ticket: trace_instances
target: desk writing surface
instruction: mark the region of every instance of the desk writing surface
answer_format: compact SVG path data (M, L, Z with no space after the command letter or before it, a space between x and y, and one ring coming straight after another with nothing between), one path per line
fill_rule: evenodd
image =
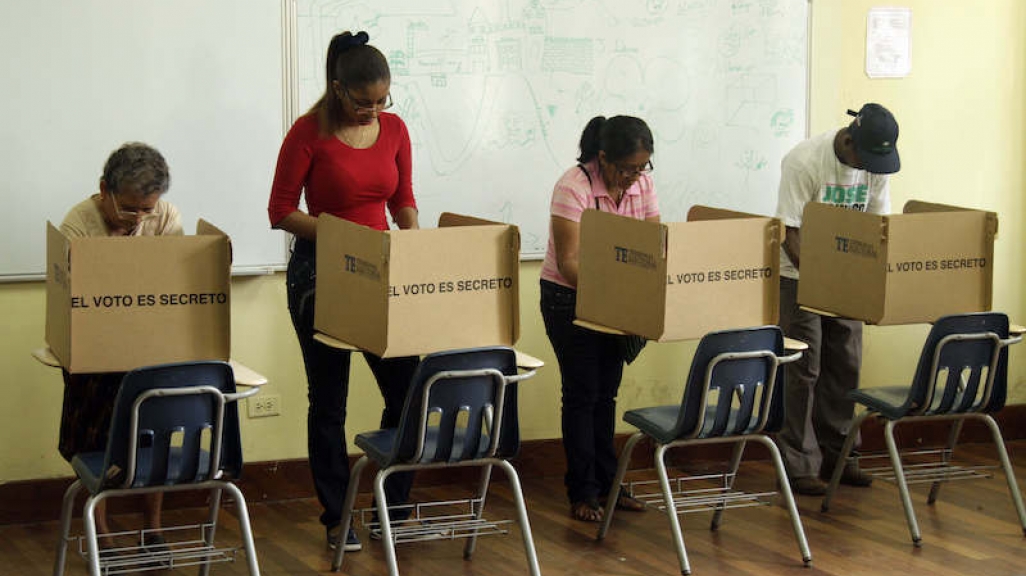
M536 369L545 366L544 362L540 359L520 351L514 348L517 366L523 369ZM314 335L315 340L333 348L352 351L362 351L353 345L319 332Z
M575 319L573 324L584 328L602 333L614 335L627 335L628 333L617 329L583 320ZM784 336L783 342L785 350L803 351L808 349L808 344L802 341Z
M268 381L266 377L256 372L250 368L234 360L229 360L234 376L236 385L257 387L265 385ZM60 368L60 363L49 347L45 346L31 350L31 355L38 361L44 365L49 367Z

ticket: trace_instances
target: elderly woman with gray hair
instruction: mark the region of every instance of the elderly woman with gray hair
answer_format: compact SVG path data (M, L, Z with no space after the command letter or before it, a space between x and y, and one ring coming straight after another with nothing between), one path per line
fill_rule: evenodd
M108 157L99 182L99 191L73 207L62 222L60 230L69 237L182 235L183 231L179 211L162 198L170 186L169 168L159 151L143 143L132 142L123 145ZM63 370L65 387L58 449L69 463L76 453L104 451L116 396L124 373L71 374ZM162 494L158 493L144 496L144 544L151 547L166 546L158 531L161 523ZM112 545L101 536L110 532L103 501L97 505L96 522L101 545Z

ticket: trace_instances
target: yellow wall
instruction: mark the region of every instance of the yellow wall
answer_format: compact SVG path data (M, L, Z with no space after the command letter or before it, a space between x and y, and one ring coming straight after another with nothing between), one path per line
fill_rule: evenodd
M900 147L904 169L891 181L894 207L914 198L993 210L1000 214L1000 234L996 244L994 307L1026 323L1026 290L1022 289L1026 174L1023 161L1026 150L1026 2L1015 0L922 0L900 3L913 9L912 75L900 80L868 80L863 73L866 10L876 3L863 0L813 0L811 133L818 133L846 123L845 110L870 100L887 104L901 123ZM3 361L0 401L0 482L70 475L70 469L56 452L62 385L58 371L35 364L27 352L43 342L44 289L41 283L0 285L0 357ZM284 279L280 276L237 278L233 283L233 356L269 377L268 393L281 394L282 416L243 420L246 459L259 461L305 457L305 384L301 362L285 306ZM522 338L518 347L549 362L537 378L523 385L521 414L525 439L559 437L559 379L537 308L539 264L535 262L522 264ZM626 371L618 408L677 402L693 343L651 344L639 360ZM866 328L864 386L901 381L911 374L925 330L923 326ZM353 362L348 430L357 431L376 428L382 401L363 361ZM1010 378L1011 402L1026 403L1026 347L1013 348Z

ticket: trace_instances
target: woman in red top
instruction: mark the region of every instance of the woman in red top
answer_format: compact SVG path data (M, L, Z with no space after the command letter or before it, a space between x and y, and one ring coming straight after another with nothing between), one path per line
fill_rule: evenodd
M279 154L268 210L272 227L291 232L297 237L287 272L288 305L303 356L308 384L308 453L316 491L324 511L319 519L327 527L328 545L334 549L342 539L339 525L349 474L344 428L351 353L326 346L313 340L316 219L322 211L381 231L389 228L384 208L391 213L394 223L401 229L418 229L418 215L412 191L410 139L404 122L397 116L383 111L391 106L389 66L382 52L367 44L368 34L343 32L331 39L326 60L326 90L318 102L288 132ZM369 353L364 354L385 401L381 427L394 427L400 418L407 389L419 360L415 357L384 360ZM406 502L412 476L395 474L385 483L388 500L392 505ZM360 550L361 544L351 529L344 544L347 551ZM299 210L299 199L305 193L307 212Z

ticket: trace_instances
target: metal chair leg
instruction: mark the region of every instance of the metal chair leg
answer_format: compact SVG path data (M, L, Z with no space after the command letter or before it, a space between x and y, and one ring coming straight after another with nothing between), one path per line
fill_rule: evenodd
M74 505L75 498L83 486L80 480L75 480L66 490L63 498L60 521L60 533L58 542L54 567L54 576L63 576L66 562L66 555L70 533L70 528Z
M102 576L99 555L99 550L95 520L95 509L98 503L105 498L105 494L101 492L98 494L87 497L83 510L83 515L82 515L88 552L88 563L91 576Z
M378 471L374 481L374 491L377 508L378 518L382 535L382 540L385 550L386 560L389 570L390 576L398 576L399 572L398 569L395 545L392 532L390 517L387 505L387 499L384 489L384 482L391 473L388 468ZM339 549L344 548L340 544Z
M746 440L741 440L735 443L732 457L728 466L728 472L725 478L726 482L725 488L730 489L733 487L746 444ZM725 503L722 501L717 505L712 517L709 529L714 531L718 529L720 525L724 509Z
M345 552L344 548L345 542L352 522L352 512L356 497L362 471L368 463L370 459L366 456L362 456L353 467L350 476L349 483L343 504L341 520L340 518L341 539L335 551L331 566L332 572L338 572L341 568Z
M876 413L869 410L864 410L855 418L851 424L840 453L839 453L821 505L821 512L827 512L834 494L836 491L848 459L854 446L859 431L864 420Z
M991 431L1001 464L1005 474L1007 483L1024 535L1026 535L1026 507L1024 507L1023 499L1017 483L1016 477L1005 446L1002 435L994 419L989 415L983 414L982 419Z
M474 519L479 521L483 516L483 512L492 470L492 465L489 464L483 467L477 493L479 500L478 508L474 513ZM469 537L464 547L463 558L469 560L472 556L475 550L478 534L477 529L475 529L473 534Z
M612 483L604 512L603 519L596 536L596 540L602 540L605 536L609 529L616 506L615 506L619 491L629 465L632 452L637 443L646 435L641 432L637 432L630 437L626 443L622 451L618 461L617 471Z
M531 576L540 576L540 570L528 517L526 505L518 475L515 468L507 461L501 459L498 463L506 473L514 498L526 554Z
M769 451L773 461L780 487L780 491L783 496L791 521L803 562L808 567L812 561L812 556L804 530L779 450L775 443L767 437L760 436L756 439L765 445Z
M684 543L681 525L677 513L665 463L666 445L658 444L655 453L655 462L658 475L663 494L665 507L676 549L682 574L686 576L691 574L690 567Z
M243 494L239 488L229 481L224 484L224 489L229 491L235 500L236 510L240 527L240 533L243 543L246 555L248 568L250 576L260 576L254 541L248 512L248 508ZM215 490L218 494L218 501L221 490ZM203 566L209 567L209 562Z
M952 454L963 426L964 420L960 418L953 421L947 444L947 450L941 454L944 465L948 465L952 458ZM941 486L947 479L942 479L932 482L927 501L928 505L933 505L937 498Z
M893 470L905 513L909 530L914 546L921 547L921 533L916 518L901 460L894 436L895 421L888 420L884 429L885 439Z
M207 523L209 527L205 532L204 539L204 543L210 549L214 544L222 491L219 487L211 490ZM210 557L207 557L200 566L199 576L208 576L210 569Z

